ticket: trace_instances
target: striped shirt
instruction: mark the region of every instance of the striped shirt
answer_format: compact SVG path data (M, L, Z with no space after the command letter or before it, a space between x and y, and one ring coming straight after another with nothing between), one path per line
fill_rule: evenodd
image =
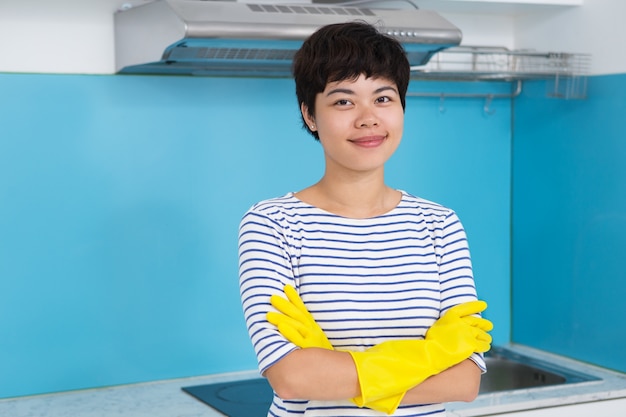
M466 235L461 223L453 210L403 192L401 202L392 210L375 218L356 219L339 216L302 202L291 193L282 197L263 201L253 206L242 218L239 234L239 265L241 298L247 327L262 373L297 347L285 339L266 319L266 313L272 309L268 299L274 294L281 294L286 283L296 288L307 307L336 349L361 351L387 340L422 339L430 326L451 306L477 299ZM268 416L284 417L289 416L379 416L385 414L366 408L359 408L350 401L308 401L284 400L275 395ZM440 404L399 406L394 416L445 416L444 406ZM486 366L481 355L473 355L472 359L484 370Z

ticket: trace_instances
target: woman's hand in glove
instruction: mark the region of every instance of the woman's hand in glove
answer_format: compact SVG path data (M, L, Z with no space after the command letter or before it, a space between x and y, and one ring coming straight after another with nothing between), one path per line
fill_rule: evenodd
M302 348L307 348L314 347L334 350L331 344L321 328L315 321L313 317L307 309L294 287L286 284L284 291L287 299L274 294L270 300L271 304L279 311L277 312L271 311L267 313L267 320L271 323L277 326L278 330L286 339Z

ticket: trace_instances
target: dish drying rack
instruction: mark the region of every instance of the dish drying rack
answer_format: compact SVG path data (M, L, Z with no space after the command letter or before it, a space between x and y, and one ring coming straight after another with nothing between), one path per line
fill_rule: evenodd
M513 98L521 93L523 80L549 80L547 96L562 99L585 99L587 94L587 78L592 57L587 54L540 52L529 50L510 50L504 47L459 46L444 50L434 55L426 65L411 68L411 80L454 81L491 81L508 82L512 85L510 93L483 93L479 94L469 93L448 93L408 92L408 96L465 97L483 97L489 100L496 98Z

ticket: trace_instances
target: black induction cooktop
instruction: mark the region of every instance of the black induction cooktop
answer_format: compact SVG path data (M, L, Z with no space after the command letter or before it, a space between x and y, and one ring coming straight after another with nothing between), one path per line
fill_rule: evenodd
M273 398L273 391L266 379L262 378L251 379L187 387L183 387L182 390L206 404L214 408L228 417L266 417Z

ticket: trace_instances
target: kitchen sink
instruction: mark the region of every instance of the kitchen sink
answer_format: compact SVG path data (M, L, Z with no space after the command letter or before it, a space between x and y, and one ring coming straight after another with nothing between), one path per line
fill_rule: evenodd
M494 392L568 384L580 383L588 381L599 380L599 378L523 355L501 347L493 347L485 356L487 368L487 373L483 374L481 381L480 394L485 394Z

